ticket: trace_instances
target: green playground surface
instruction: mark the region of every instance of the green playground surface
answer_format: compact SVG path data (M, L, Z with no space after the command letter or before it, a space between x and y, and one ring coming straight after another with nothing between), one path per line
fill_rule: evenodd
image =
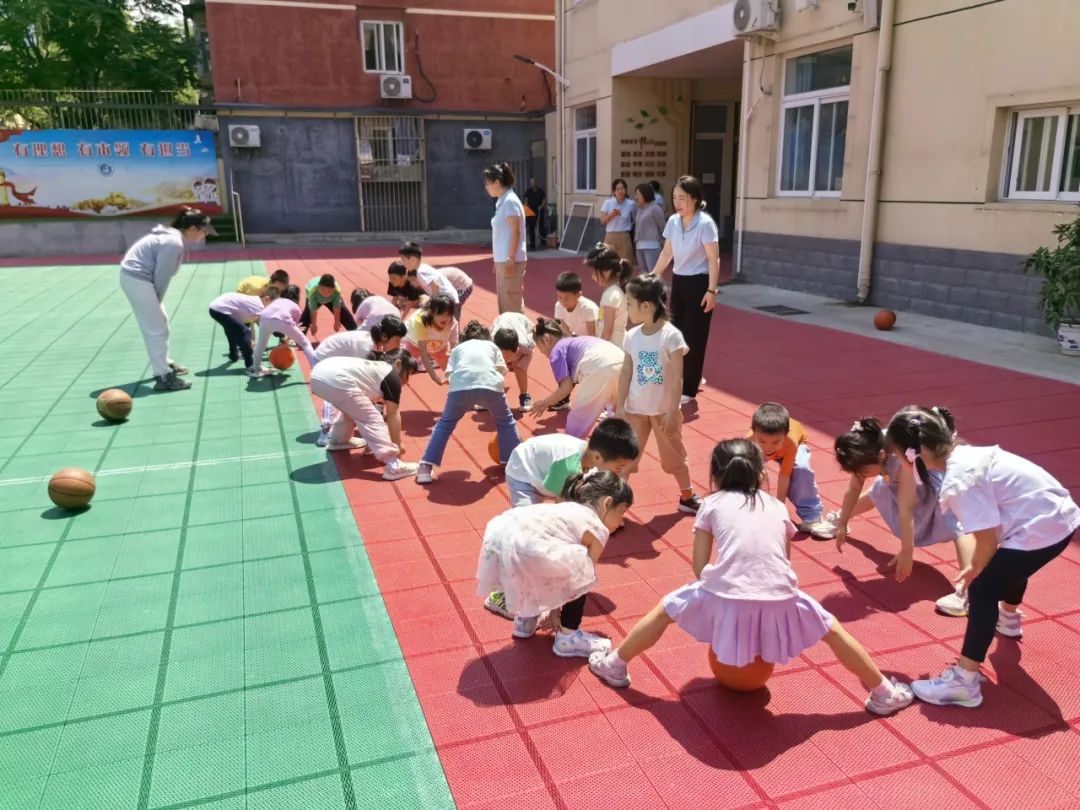
M265 272L262 261L203 262L187 266L168 291L173 359L193 369L191 391L154 393L144 345L112 265L5 268L10 330L0 362L0 755L0 808L435 808L455 806L338 473L314 442L319 422L300 368L255 382L226 360L224 333L207 315L207 303L248 274ZM54 508L47 497L47 480L58 468L80 466L97 474L97 491L90 508L76 515ZM117 386L134 394L134 411L126 424L104 423L95 411L95 394Z

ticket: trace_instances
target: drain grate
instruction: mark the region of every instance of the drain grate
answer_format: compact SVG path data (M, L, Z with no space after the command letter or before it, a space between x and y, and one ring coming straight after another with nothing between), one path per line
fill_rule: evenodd
M790 316L811 314L807 311L783 305L769 305L767 306L758 306L753 308L761 311L780 316Z

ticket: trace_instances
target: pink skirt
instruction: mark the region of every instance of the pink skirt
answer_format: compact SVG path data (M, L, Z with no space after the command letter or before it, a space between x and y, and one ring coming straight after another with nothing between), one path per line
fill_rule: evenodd
M798 590L793 598L777 601L727 599L706 591L698 581L671 592L662 600L666 613L679 627L699 641L710 644L718 661L731 666L745 666L759 656L767 663L785 664L819 641L831 628L834 617L809 595Z

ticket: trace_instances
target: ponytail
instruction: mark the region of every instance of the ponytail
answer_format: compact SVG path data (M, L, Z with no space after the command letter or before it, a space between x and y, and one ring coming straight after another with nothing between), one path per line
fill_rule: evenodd
M379 324L374 325L370 331L372 339L375 344L381 344L394 337L403 338L407 335L407 327L400 317L393 315L386 315Z
M538 317L534 329L534 339L538 340L545 336L551 336L557 339L561 339L564 335L558 322L550 318Z
M211 223L210 217L197 209L189 207L184 207L176 214L170 224L172 228L183 231L193 227L201 228L205 230L209 228Z
M842 470L853 474L865 467L881 463L885 448L885 435L880 421L873 417L864 417L856 420L847 432L837 437L834 444L834 452L838 463Z
M946 408L936 406L931 408L913 405L901 409L890 421L886 434L890 443L900 450L915 465L918 475L917 480L926 480L927 471L921 455L923 448L939 459L946 458L957 442L955 421L950 411Z
M399 374L403 383L407 381L412 374L418 371L419 367L418 363L407 350L401 348L384 352L375 351L371 354L369 359L375 361L379 361L388 363L392 366L397 365L401 366Z
M595 468L585 473L576 473L566 480L561 495L561 499L595 507L605 498L611 498L614 506L624 505L633 506L633 493L627 482L614 473Z
M627 283L632 275L632 267L627 260L620 258L619 254L611 247L603 243L598 243L586 254L585 263L605 279L604 284L609 284L613 273L617 284L625 292Z
M483 170L483 177L486 182L490 183L499 182L504 188L511 189L515 184L516 180L512 169L508 163L501 161L493 164L487 167Z
M745 495L748 502L753 509L765 473L764 460L760 448L753 442L747 439L730 439L718 443L713 451L710 462L710 471L714 488L720 492L737 492Z

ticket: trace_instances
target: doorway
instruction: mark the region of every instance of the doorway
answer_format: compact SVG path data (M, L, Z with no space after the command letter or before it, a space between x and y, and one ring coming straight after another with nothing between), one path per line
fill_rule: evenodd
M732 184L731 172L733 149L733 138L732 125L734 120L733 103L704 103L694 102L692 113L691 173L701 181L707 210L716 222L722 241L730 242L734 224L733 211L729 201Z

